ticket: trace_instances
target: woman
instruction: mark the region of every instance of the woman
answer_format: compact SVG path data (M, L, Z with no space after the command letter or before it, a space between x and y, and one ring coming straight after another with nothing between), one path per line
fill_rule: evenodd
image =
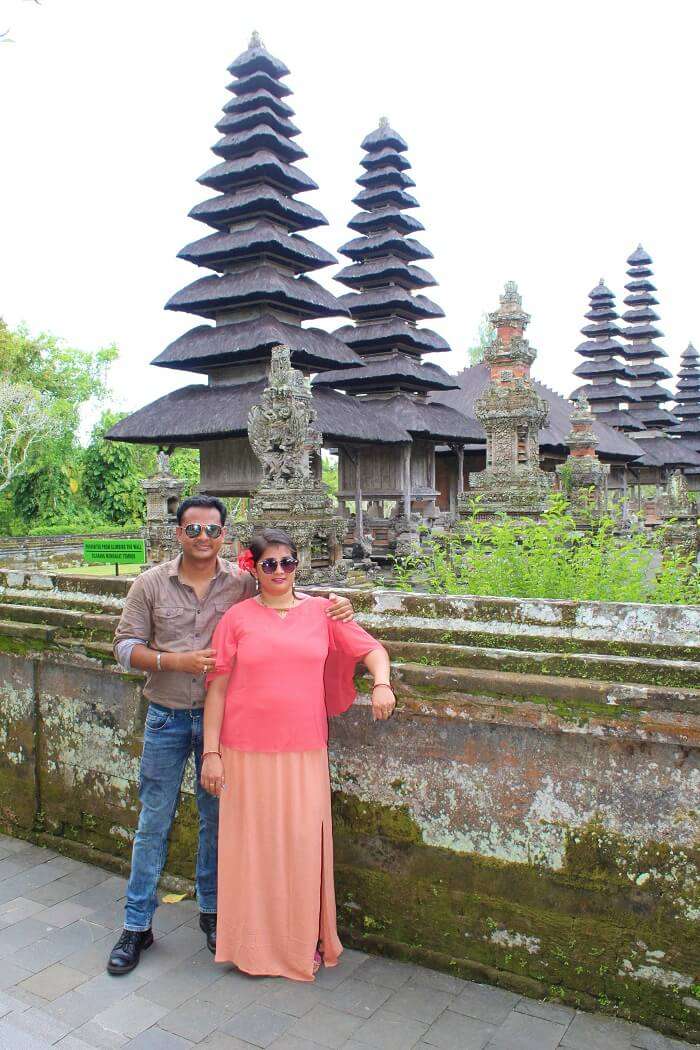
M211 644L217 654L205 703L202 783L205 789L220 796L218 906L216 962L231 962L246 973L283 976L311 982L320 964L335 966L342 948L336 930L329 772L327 755L328 717L351 704L350 672L361 659L373 676L372 707L374 719L388 719L396 703L389 684L390 666L387 651L357 624L329 620L326 615L327 599L298 595L293 589L298 555L292 539L280 529L265 529L254 536L247 561L241 563L257 577L259 594L230 608L220 621Z

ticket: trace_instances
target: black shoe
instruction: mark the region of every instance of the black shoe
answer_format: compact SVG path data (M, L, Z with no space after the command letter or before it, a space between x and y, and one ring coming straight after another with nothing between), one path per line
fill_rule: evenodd
M217 913L200 913L199 925L201 929L206 935L207 946L213 954L216 950L216 935Z
M110 955L106 971L112 975L121 975L133 971L139 963L141 951L150 947L154 941L151 929L144 931L123 930Z

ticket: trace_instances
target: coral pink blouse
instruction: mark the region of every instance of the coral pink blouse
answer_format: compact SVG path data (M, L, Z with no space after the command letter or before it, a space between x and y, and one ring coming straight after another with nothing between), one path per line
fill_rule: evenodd
M336 685L341 678L346 697L349 678L355 664L369 652L382 646L354 622L343 623L327 618L326 611L330 600L308 596L282 618L274 609L261 605L254 597L236 604L225 613L214 632L212 646L216 651L216 664L206 683L221 675L229 675L220 741L222 745L241 751L274 752L311 750L325 747L328 739L327 713L339 713L329 707L327 712L324 682L327 661L332 664L331 678ZM337 710L342 710L352 702L352 695Z

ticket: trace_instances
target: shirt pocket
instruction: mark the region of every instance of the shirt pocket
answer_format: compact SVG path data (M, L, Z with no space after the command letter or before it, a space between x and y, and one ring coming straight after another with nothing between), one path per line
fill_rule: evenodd
M154 639L156 648L169 649L187 649L191 642L194 623L194 611L185 607L162 606L156 606L153 611L154 627Z

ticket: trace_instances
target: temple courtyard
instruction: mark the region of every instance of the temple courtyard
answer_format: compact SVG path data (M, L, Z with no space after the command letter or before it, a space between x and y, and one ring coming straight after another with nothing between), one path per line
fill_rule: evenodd
M413 1047L443 1050L663 1050L690 1046L638 1025L576 1011L564 1005L525 998L504 990L467 981L421 967L346 949L338 968L322 971L313 985L277 978L252 978L215 962L203 943L196 904L191 899L160 906L154 921L156 944L144 954L137 970L122 978L109 977L104 970L107 954L121 927L125 879L20 840L0 836L0 1047L4 1050L123 1048L138 1050L180 1050L197 1045L215 1050L250 1050L254 1047L276 1050L408 1050Z

